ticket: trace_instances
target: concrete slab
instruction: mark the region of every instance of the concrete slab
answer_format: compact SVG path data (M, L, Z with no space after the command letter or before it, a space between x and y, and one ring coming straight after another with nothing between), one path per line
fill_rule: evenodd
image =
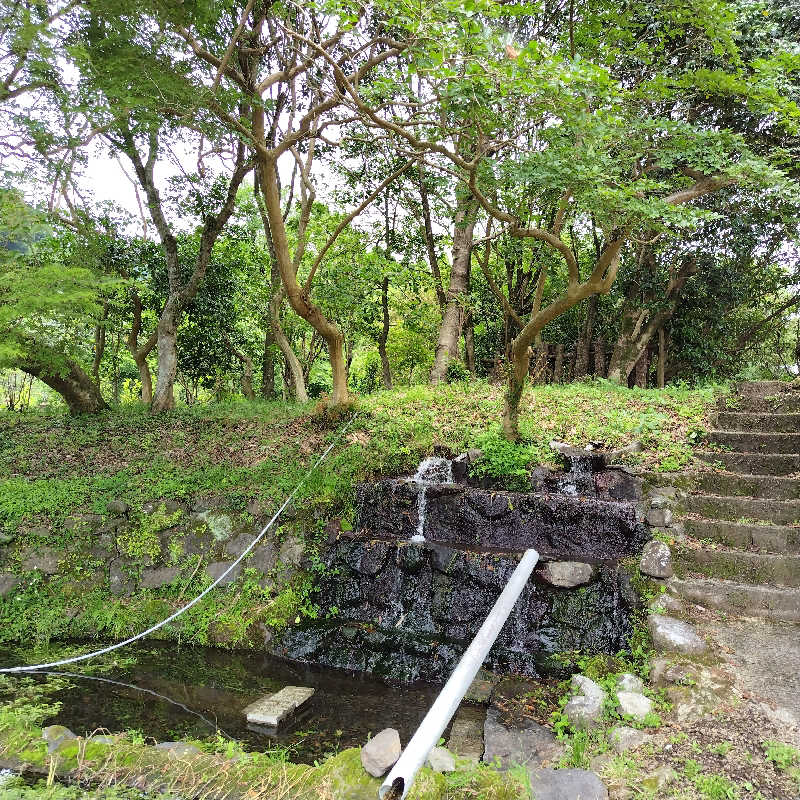
M260 699L249 705L243 710L248 722L267 727L277 727L280 722L309 700L314 694L316 689L308 687L287 686L276 693Z

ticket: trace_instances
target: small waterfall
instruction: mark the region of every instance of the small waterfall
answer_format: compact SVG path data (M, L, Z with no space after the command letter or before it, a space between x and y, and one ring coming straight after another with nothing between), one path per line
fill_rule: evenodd
M566 495L573 496L594 494L592 455L583 456L570 454L566 456L570 465L570 471L558 480L559 489Z
M426 492L429 485L453 482L452 461L441 457L432 456L424 459L419 465L412 481L419 486L417 503L418 519L416 532L409 541L417 543L425 541L424 531L425 525L427 499Z

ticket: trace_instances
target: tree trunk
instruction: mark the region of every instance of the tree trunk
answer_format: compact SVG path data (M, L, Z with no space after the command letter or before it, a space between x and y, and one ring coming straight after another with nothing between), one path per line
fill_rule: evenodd
M135 362L140 375L141 387L141 401L149 405L152 401L152 380L147 357L157 342L157 328L140 349L137 341L141 330L142 312L142 304L138 293L134 290L132 295L133 309L133 320L127 341L127 347Z
M260 176L263 196L279 272L290 305L295 312L312 326L323 338L328 346L329 357L331 362L333 388L328 405L335 406L349 403L349 397L344 360L343 336L337 325L326 318L318 307L312 302L298 282L295 266L289 252L289 245L282 213L277 166L273 158L261 157L260 162Z
M263 399L273 399L275 396L275 367L272 348L274 338L271 328L265 331L264 340L264 344L262 360L262 372L261 395Z
M174 385L177 372L178 357L177 344L177 322L176 315L165 308L157 327L158 335L157 345L158 363L158 369L156 385L151 405L151 409L155 414L175 408L174 389Z
M564 361L564 343L560 343L556 345L555 353L555 357L552 383L563 383Z
M109 408L101 396L98 386L94 383L89 375L75 362L67 359L65 374L58 374L50 367L33 359L20 364L21 369L44 383L59 394L66 401L70 414L95 413Z
M590 344L592 340L598 302L598 295L593 295L589 299L586 319L582 328L581 334L576 345L576 352L574 368L572 378L577 379L585 377L588 372Z
M508 373L508 379L502 423L505 438L510 441L515 442L519 439L519 407L526 380L530 367L530 348L525 342L521 343L517 336L511 346L512 360Z
M594 374L596 378L601 378L606 377L605 352L605 341L601 338L595 339L594 368Z
M659 389L663 389L665 386L665 374L667 351L665 330L663 326L659 330L659 350L657 370L657 385Z
M635 370L635 385L640 388L647 388L647 376L649 365L649 354L647 349L644 349L636 363Z
M272 335L282 354L288 371L295 398L298 402L304 403L308 401L308 396L302 367L293 349L280 324L280 310L284 297L284 291L282 286L274 295L270 303L270 320L272 328Z
M103 313L101 319L95 329L94 352L94 356L92 368L92 376L96 385L100 386L99 369L105 352L106 338L106 322L108 318L108 301L103 301Z
M466 313L464 328L464 338L465 364L474 379L476 376L475 348L474 341L474 318L471 310Z
M226 338L226 341L231 352L243 365L242 388L242 392L245 398L251 401L255 399L253 388L253 360L247 353L235 347L231 341Z
M390 323L388 300L388 295L389 277L385 276L382 283L381 299L383 319L381 333L378 340L378 350L381 362L384 388L390 390L392 389L392 376L386 348L389 333Z
M430 383L435 385L445 381L448 361L458 356L458 346L463 320L463 307L468 285L471 265L471 254L475 219L476 204L472 197L468 195L460 198L455 217L453 239L451 276L446 298L446 305L436 347L434 362L430 374Z

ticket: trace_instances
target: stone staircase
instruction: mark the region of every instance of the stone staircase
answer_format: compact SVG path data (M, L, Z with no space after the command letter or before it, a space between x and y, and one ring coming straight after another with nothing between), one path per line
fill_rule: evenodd
M732 400L717 414L716 427L708 436L709 448L695 453L698 459L715 469L649 477L654 485L671 486L680 491L673 509L685 535L679 537L673 552L676 576L669 582L669 591L698 605L745 615L800 623L800 391L790 390L781 381L742 382Z

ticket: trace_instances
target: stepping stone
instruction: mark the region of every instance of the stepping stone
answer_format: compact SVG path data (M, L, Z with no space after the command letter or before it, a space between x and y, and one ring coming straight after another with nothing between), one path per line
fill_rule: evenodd
M314 695L316 689L307 687L287 686L276 693L260 699L247 706L243 711L249 723L270 727L277 727L281 720L288 716L305 703Z

